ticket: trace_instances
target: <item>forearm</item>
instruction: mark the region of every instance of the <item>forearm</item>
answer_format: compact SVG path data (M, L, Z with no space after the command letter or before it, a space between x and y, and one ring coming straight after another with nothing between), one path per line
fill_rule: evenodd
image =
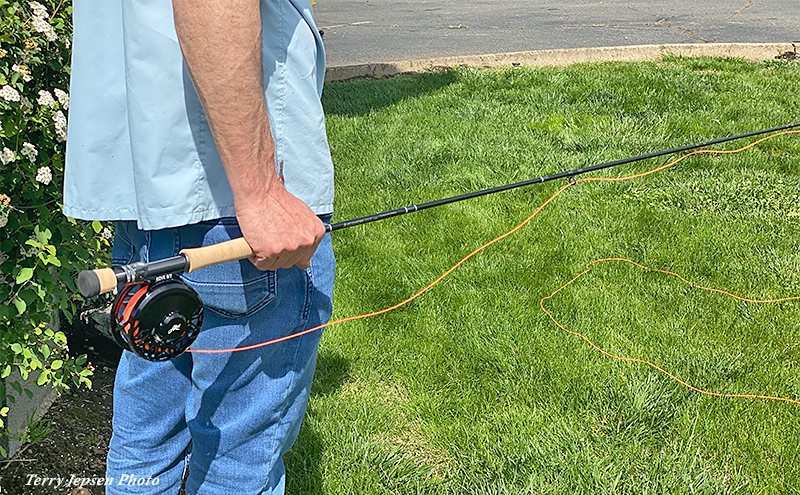
M238 207L273 187L277 180L274 164L274 145L271 136L262 80L261 31L259 0L173 0L175 26L185 61L202 104Z
M262 78L262 53L260 0L173 0L176 31L183 55L207 118L233 193L237 219L243 235L254 252L253 263L260 269L290 268L295 265L301 268L310 267L310 260L325 233L322 223L308 206L286 190L278 179L275 169L275 157Z

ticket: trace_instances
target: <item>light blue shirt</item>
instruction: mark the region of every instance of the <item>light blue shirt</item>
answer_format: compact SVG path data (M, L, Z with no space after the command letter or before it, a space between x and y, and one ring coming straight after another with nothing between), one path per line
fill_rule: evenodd
M174 26L171 0L74 0L73 7L74 32L63 212L70 217L89 220L136 220L140 229L159 229L235 215L233 196L203 111L183 61ZM323 110L320 101L325 69L323 44L314 23L310 0L261 0L263 78L278 169L283 171L286 188L320 214L333 211L333 167L326 137Z

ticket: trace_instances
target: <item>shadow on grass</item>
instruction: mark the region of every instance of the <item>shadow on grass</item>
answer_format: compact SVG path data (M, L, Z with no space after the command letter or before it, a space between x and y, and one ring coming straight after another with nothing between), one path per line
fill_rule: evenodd
M313 406L309 406L306 415L306 419L292 448L284 457L287 484L286 489L286 494L320 494L324 493L323 477L320 468L324 446L313 426L314 422L307 419L314 416ZM330 395L338 390L346 381L349 375L350 367L348 360L338 354L322 351L318 356L315 374L311 392L311 398Z
M442 72L427 72L419 74L400 75L389 79L367 79L338 82L326 83L322 99L323 106L327 115L335 115L345 117L352 117L366 114L389 107L403 100L416 98L439 90L457 81L459 76L457 71L449 70Z

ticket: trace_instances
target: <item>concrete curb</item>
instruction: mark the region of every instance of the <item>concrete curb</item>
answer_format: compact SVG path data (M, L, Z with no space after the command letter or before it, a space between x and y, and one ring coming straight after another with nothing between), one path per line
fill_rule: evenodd
M5 402L0 403L0 407L10 406L7 418L5 418L6 428L5 434L0 435L0 447L6 450L8 458L12 458L22 446L21 437L25 432L30 423L38 421L43 417L58 396L57 390L51 386L40 387L34 384L40 375L39 371L32 372L24 381L18 371L14 371L7 378L0 380L5 386L7 396ZM54 312L49 327L56 332L60 330L60 320L57 312ZM17 381L23 388L29 390L33 395L29 398L25 393L17 393L10 384ZM14 402L9 401L9 397L14 397Z
M754 61L772 59L785 52L794 50L791 43L705 43L701 44L671 44L543 50L467 56L446 57L423 60L404 61L351 65L329 66L326 71L325 81L341 81L360 78L384 78L407 73L419 73L436 68L460 66L494 68L513 65L534 66L560 66L583 62L618 61L653 61L668 53L689 57L709 56L743 58Z

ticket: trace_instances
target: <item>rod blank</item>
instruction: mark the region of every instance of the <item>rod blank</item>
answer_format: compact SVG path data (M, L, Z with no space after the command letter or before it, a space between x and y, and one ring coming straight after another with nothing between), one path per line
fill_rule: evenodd
M330 232L350 227L443 205L477 197L559 179L566 179L587 173L634 162L695 149L768 133L781 131L800 126L800 122L717 139L683 146L603 163L577 169L557 173L523 181L464 194L451 197L387 211L327 225L325 231Z
M78 284L81 294L88 297L111 291L117 285L145 280L161 275L188 272L213 264L243 259L253 255L243 238L229 241L212 246L184 250L178 256L148 263L139 262L121 267L82 271L78 278ZM570 179L576 176L629 163L700 148L744 138L800 127L800 122L785 125L649 153L543 176L527 180L396 209L325 225L326 232L330 232L469 199L559 179Z

